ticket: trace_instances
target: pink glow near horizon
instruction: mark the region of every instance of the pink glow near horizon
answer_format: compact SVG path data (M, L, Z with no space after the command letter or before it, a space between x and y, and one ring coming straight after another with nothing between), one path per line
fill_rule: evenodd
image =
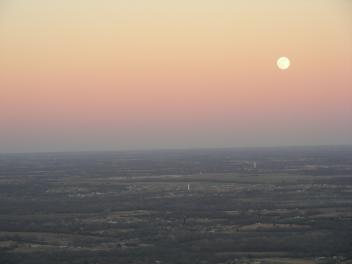
M278 6L271 0L264 7L261 0L250 6L244 1L203 1L181 1L177 4L153 0L120 5L108 1L104 7L97 1L89 0L87 6L80 2L61 1L52 6L42 0L24 1L18 0L2 8L0 22L0 123L0 152L15 151L193 147L217 147L320 144L352 144L352 22L352 5L342 1L284 1ZM280 71L275 64L279 56L289 56L292 64L288 70Z

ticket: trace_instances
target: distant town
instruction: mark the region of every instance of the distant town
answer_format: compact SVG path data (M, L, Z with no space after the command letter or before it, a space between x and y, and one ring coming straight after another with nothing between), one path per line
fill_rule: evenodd
M270 148L179 150L21 154L0 154L0 263L44 263L48 264L71 263L203 263L235 264L240 263L273 264L305 264L352 263L352 147L298 147L294 148Z

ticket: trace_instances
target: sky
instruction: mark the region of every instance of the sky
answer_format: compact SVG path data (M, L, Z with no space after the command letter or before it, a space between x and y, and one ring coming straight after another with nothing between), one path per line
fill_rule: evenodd
M0 4L0 152L16 152L182 148L237 147L352 144L352 1L346 0L177 0L2 0ZM288 56L292 65L286 70L277 69L276 62L280 56Z

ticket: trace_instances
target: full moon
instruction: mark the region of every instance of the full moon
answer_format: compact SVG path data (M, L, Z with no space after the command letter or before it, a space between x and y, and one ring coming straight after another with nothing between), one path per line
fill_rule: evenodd
M280 57L277 61L277 65L279 69L285 70L289 68L290 64L290 60L286 57Z

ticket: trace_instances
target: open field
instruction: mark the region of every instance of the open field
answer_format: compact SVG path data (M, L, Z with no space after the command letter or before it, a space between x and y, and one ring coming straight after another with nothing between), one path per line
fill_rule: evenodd
M234 149L122 152L47 153L39 154L0 154L0 263L100 263L227 263L269 263L278 264L351 263L352 253L352 147L318 147L314 148L244 149Z

